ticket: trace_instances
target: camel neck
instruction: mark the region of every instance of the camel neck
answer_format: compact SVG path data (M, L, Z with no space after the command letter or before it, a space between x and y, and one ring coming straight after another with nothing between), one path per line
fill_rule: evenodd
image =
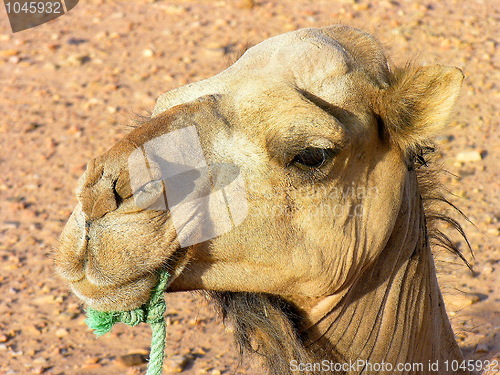
M377 259L342 297L340 301L332 299L333 305L321 307L326 311L320 319L315 321L306 332L306 345L320 357L340 363L352 363L358 361L357 371L348 373L380 373L447 374L444 361L461 360L462 356L454 338L444 307L435 272L433 258L428 241L426 223L421 199L415 186L406 186L403 195L402 205L392 233L385 247ZM370 371L369 363L375 366L385 363L398 364L414 364L410 371L398 371L394 369L384 372ZM430 366L437 362L440 367L437 372ZM363 370L362 362L367 365Z

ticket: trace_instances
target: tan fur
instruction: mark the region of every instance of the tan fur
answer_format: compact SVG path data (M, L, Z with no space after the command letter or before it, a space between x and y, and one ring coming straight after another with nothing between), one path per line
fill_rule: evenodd
M386 121L388 131L392 139L403 149L409 149L417 145L422 144L447 124L450 114L459 94L463 74L458 68L436 65L433 66L417 67L410 66L396 71L391 78L391 85L389 89L383 90L378 98L379 114Z
M146 301L159 269L166 266L175 277L168 291L210 290L225 315L235 320L242 346L265 355L272 375L290 374L289 361L322 361L423 362L461 359L440 295L428 239L427 226L413 156L446 122L459 92L462 76L459 69L439 66L390 69L379 43L370 35L343 25L322 29L306 29L278 36L249 49L234 65L216 76L166 93L159 98L152 119L130 133L105 154L91 162L78 187L79 204L63 232L56 258L57 271L89 306L105 310L133 309ZM249 213L237 228L204 242L180 249L169 211L144 210L134 205L127 162L131 152L152 139L186 126L195 126L208 164L227 163L236 165L244 180ZM329 158L319 167L310 168L297 162L297 156L310 147L328 150Z

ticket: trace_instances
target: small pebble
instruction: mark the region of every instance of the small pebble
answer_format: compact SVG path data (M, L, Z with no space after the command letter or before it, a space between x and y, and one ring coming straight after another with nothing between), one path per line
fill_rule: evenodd
M78 55L73 55L69 56L66 60L67 63L71 65L82 65L90 61L91 60L90 56L83 54L76 54Z
M186 10L183 6L173 5L163 5L159 7L162 10L167 14L172 15L178 15L182 14L186 12Z
M477 293L455 293L451 294L446 294L443 296L447 308L450 312L455 311L459 311L468 306L472 305L481 301L481 295Z
M49 369L43 366L35 366L31 371L32 374L38 374L36 375L42 374Z
M55 335L60 338L67 336L69 333L68 329L60 328L55 331Z
M144 51L143 49L142 55L145 57L153 57L154 55L154 51L151 49L145 49Z
M19 56L11 56L10 58L9 56L8 62L12 64L16 64L20 62L20 60L21 60Z
M79 367L82 369L95 369L100 368L103 366L99 363L86 363Z
M183 371L188 363L192 358L192 356L188 355L174 355L166 360L164 365L164 369L169 372L174 373L179 373Z
M238 4L236 5L240 8L245 9L251 9L255 7L255 1L253 0L239 0Z
M125 355L124 355L117 358L116 361L119 364L123 366L128 367L138 366L144 364L148 362L148 356L140 353L133 353Z
M6 57L15 56L19 54L19 50L15 49L9 49L5 50L0 50L0 57Z
M470 162L481 161L482 160L482 156L480 152L478 151L464 151L457 154L456 159L459 162L463 162L465 163Z
M90 357L85 360L85 364L95 364L99 362L100 360L100 358L98 357Z

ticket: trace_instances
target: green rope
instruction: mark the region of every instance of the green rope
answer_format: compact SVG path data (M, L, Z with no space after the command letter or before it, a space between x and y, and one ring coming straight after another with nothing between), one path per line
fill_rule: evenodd
M143 322L151 325L152 335L151 351L148 366L147 375L161 375L163 366L166 337L166 325L164 315L166 308L166 304L163 297L163 293L167 287L170 276L168 272L164 271L159 275L159 280L152 293L149 301L142 306L136 309L128 311L105 312L87 308L86 312L87 318L85 322L89 328L93 329L96 335L100 336L110 331L115 323L121 322L131 326L135 326Z

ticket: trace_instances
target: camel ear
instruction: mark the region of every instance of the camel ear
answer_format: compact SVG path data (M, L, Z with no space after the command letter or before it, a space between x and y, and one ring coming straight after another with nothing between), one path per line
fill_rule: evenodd
M411 148L424 143L446 125L459 94L462 81L464 77L462 72L459 68L437 65L412 68L407 68L395 73L392 83L379 97L379 114L382 119L391 140L396 143L403 149Z

